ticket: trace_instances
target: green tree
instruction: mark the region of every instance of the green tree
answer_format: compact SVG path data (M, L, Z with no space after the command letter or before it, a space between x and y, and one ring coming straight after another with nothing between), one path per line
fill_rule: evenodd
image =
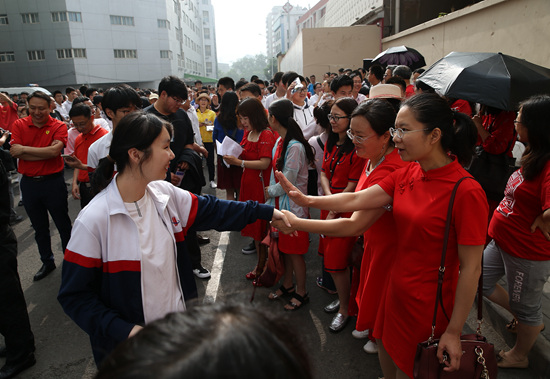
M228 76L237 81L242 78L244 78L248 81L252 75L256 75L263 79L270 79L272 75L267 75L271 72L270 61L268 64L268 58L263 54L259 54L254 56L248 55L235 61L231 66L229 72L222 72L219 76Z

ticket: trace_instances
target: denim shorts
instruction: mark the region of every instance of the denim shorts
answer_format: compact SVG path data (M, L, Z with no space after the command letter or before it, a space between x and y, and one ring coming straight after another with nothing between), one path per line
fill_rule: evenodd
M487 246L484 251L483 278L483 293L486 297L492 294L498 281L505 275L507 281L510 307L517 319L524 324L530 326L537 326L541 325L543 321L541 301L542 299L543 288L550 275L550 260L546 261L539 261L529 260L512 256L507 253L503 250L492 240Z

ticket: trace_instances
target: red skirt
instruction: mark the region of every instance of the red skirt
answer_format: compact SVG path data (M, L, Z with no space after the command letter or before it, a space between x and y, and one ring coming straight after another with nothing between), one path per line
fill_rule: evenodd
M294 255L302 255L308 252L309 246L309 233L301 231L298 231L298 236L286 235L282 233L279 233L278 248L281 253L289 254Z

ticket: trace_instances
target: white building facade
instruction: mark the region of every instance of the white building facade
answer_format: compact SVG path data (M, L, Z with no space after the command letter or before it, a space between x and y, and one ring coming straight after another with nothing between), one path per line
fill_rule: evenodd
M47 88L62 88L69 85L88 84L104 88L117 83L127 83L133 86L145 88L155 88L162 77L173 74L182 78L186 74L206 76L206 66L203 39L203 20L199 8L201 0L97 0L93 1L69 0L26 0L22 1L0 0L0 39L2 43L0 54L0 80L4 86L17 86L35 83Z
M298 34L297 21L309 10L305 8L297 6L293 6L288 2L283 6L279 6L273 7L271 12L266 16L266 37L267 57L270 58L275 57L280 53L284 54L290 47L292 43Z

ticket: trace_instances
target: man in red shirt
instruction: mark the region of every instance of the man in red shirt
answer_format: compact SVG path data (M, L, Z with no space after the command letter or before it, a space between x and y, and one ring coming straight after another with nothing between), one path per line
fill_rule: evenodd
M69 240L72 226L68 213L67 190L63 175L64 163L60 153L67 141L67 128L63 122L53 119L50 115L50 108L51 98L46 94L40 91L36 91L28 97L29 110L30 116L15 121L12 125L12 135L10 152L12 156L19 159L18 170L22 175L21 184L21 190L24 200L24 206L35 231L35 237L43 265L34 277L35 281L41 280L56 268L52 251L48 217L49 212L60 234L63 252Z
M93 192L90 183L87 167L87 158L90 145L97 140L108 133L107 130L98 125L94 125L94 117L91 108L87 105L83 103L79 103L71 108L69 115L75 127L81 134L76 137L73 155L81 161L81 167L71 165L67 157L67 164L74 168L72 187L72 194L75 199L80 199L82 209L93 199Z

